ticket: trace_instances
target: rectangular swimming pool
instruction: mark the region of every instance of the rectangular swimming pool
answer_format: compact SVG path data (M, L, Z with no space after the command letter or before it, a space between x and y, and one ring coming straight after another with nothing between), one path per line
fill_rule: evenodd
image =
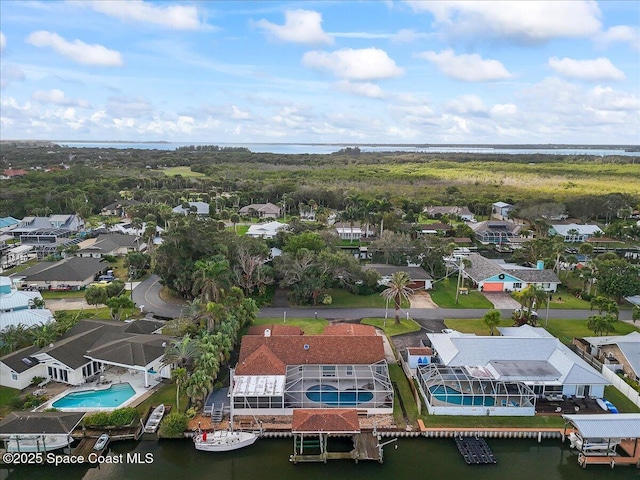
M448 386L440 385L428 388L432 395L437 399L443 402L457 405L478 406L492 406L496 403L493 397L469 394L464 394Z
M70 393L51 404L55 408L83 408L87 407L92 408L114 408L120 406L136 393L129 383L119 383L102 390L84 390Z

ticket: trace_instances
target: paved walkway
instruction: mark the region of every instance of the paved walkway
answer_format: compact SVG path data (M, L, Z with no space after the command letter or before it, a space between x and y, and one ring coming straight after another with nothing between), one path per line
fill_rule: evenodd
M512 298L510 294L505 292L483 292L483 295L493 304L495 309L508 309L512 310L520 308L520 304Z

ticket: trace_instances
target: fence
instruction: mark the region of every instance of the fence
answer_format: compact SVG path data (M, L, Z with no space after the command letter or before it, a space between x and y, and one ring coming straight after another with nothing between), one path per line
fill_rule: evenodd
M637 406L640 407L640 395L634 388L629 385L621 378L616 374L605 366L604 365L601 372L604 377L609 381L628 398Z

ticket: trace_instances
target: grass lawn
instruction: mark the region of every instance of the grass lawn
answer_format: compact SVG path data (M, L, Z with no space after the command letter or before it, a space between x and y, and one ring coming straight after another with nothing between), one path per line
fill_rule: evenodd
M481 308L492 309L493 307L490 301L483 296L480 292L470 289L468 295L459 295L459 303L455 304L456 292L456 284L450 280L447 284L443 281L435 284L434 289L429 292L433 301L441 308Z
M447 328L459 331L463 333L471 333L484 336L490 335L489 327L484 323L482 319L445 319L444 322ZM513 326L513 321L509 318L503 318L498 326L499 327ZM496 329L494 334L499 335Z
M168 176L180 175L183 177L202 177L206 175L198 172L193 172L189 166L178 166L176 167L170 167L162 169L163 173Z
M248 225L236 225L235 230L235 231L237 235L241 236L245 235L248 230L251 227ZM232 231L234 230L233 226L228 228L228 230Z
M387 336L393 336L408 333L419 331L421 326L412 319L407 320L404 318L400 318L400 324L396 325L394 317L391 317L386 320L386 327L385 324L385 320L381 318L365 318L361 320L361 324L370 325L383 330Z
M58 291L60 292L52 291L45 291L40 292L44 300L51 299L57 299L80 298L84 298L85 294L85 290L71 291Z
M301 328L305 334L314 335L322 333L325 326L330 323L325 319L320 318L316 319L300 318L287 318L285 323L282 318L259 318L254 321L253 325L278 324L296 326Z
M13 409L11 405L14 398L19 397L21 392L19 390L4 386L0 386L0 417L2 417L8 413Z
M562 428L564 425L564 419L560 416L540 416L526 417L494 416L457 416L435 415L423 415L419 418L423 420L426 427L479 428L497 428L501 427L524 428Z
M548 325L547 329L550 333L558 338L564 343L569 344L573 338L578 338L588 336L595 336L593 331L587 328L587 320L559 319L550 319ZM609 333L613 335L625 335L632 332L640 330L633 325L625 322L616 322L614 326L615 330ZM539 322L542 327L544 324Z
M604 397L608 400L617 408L620 413L640 413L640 408L633 403L625 396L616 387L612 386L605 386L605 393Z
M172 383L164 386L136 407L136 409L141 416L145 414L150 406L156 406L160 404L169 405L173 405L172 413L177 412L176 408L176 385L173 381ZM180 411L185 412L188 404L188 398L185 392L185 388L183 386L180 396Z
M370 295L356 295L344 289L331 289L327 292L332 298L332 303L326 306L322 305L316 306L319 308L325 307L330 308L385 308L387 302L378 292ZM389 315L393 316L394 309L393 302L389 302ZM403 300L401 308L409 308L409 302Z
M398 364L390 364L388 367L391 381L396 383L405 408L409 423L409 424L414 425L418 417L418 411L409 382L402 369ZM399 428L403 429L406 425L399 400L395 397L394 402L394 419Z

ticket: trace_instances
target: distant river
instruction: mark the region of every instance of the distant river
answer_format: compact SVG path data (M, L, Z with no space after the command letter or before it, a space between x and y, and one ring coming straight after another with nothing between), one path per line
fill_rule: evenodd
M583 469L578 466L576 453L558 439L547 439L538 444L535 440L505 439L487 439L495 454L498 464L468 466L457 451L453 439L402 439L398 440L398 449L392 444L385 447L384 463L336 460L323 464L292 464L288 460L293 448L291 439L265 439L246 449L224 453L197 452L190 441L144 440L137 442L113 442L110 455L124 455L128 452L139 452L143 458L148 453L152 454L153 463L142 465L103 465L99 467L77 466L18 467L10 470L0 468L0 480L121 480L125 479L150 480L392 480L639 480L639 469L625 466L612 469L607 466L591 466Z
M105 148L174 150L180 147L194 145L217 145L221 147L244 147L255 153L294 154L328 154L338 151L346 145L328 144L278 144L240 143L236 144L216 143L172 142L154 143L133 143L107 142L101 143L79 142L59 142L60 146L79 148ZM607 149L574 149L512 148L496 148L467 146L445 147L419 147L403 145L392 146L358 145L362 152L391 152L395 151L423 153L463 153L486 154L535 154L608 156L612 155L631 156L640 156L640 152L627 152L623 150Z

